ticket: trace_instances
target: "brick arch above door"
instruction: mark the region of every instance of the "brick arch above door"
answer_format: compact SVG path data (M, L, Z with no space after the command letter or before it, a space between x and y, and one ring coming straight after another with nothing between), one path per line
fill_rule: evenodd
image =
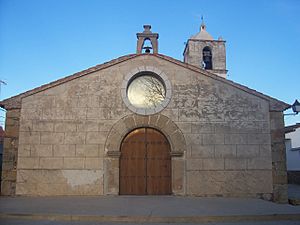
M105 157L104 180L104 194L118 194L119 190L119 167L120 147L123 139L129 132L137 128L144 127L149 127L157 129L165 135L169 142L171 147L172 167L172 190L173 194L183 195L185 193L184 158L184 153L186 150L186 141L180 129L171 119L164 115L158 114L146 116L134 114L132 114L122 118L114 124L109 133L105 145Z

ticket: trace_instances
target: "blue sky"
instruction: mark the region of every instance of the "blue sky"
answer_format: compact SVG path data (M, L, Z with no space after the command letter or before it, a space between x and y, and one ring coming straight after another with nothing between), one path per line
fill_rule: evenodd
M300 0L233 0L229 1L221 0L210 1L204 0L169 1L165 0L135 1L65 0L0 0L0 78L8 84L1 87L1 100L95 65L100 64L126 54L135 53L136 43L136 33L143 30L143 24L151 24L153 32L159 32L159 53L181 60L185 42L192 35L198 32L201 21L201 15L203 15L209 33L216 39L221 35L226 41L228 79L247 86L258 91L292 104L296 98L300 100L300 74L299 70L300 62ZM300 115L286 117L286 124L300 122Z

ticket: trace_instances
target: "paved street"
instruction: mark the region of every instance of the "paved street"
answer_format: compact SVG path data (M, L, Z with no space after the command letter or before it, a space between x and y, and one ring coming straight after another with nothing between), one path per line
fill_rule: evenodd
M85 224L89 225L94 224L111 224L117 225L126 223L127 224L170 224L174 223L179 224L210 224L222 225L245 224L264 224L268 225L285 224L291 225L300 224L300 206L294 206L287 204L278 204L258 199L232 198L206 198L186 197L164 196L93 196L89 197L0 197L0 214L1 224L21 225L26 224ZM280 223L279 220L284 220L284 223ZM267 222L256 222L254 221L269 221Z
M9 220L5 219L0 221L0 225L72 225L124 225L124 223L118 223L110 222L112 223L104 222L90 222L74 221L70 222L62 221L49 221L43 220L45 221L39 220L35 221L25 220ZM186 223L189 225L299 225L300 223L299 221L261 221L257 222L220 222L198 223ZM181 223L125 223L125 225L179 225L183 223Z
M278 204L271 202L258 199L234 198L208 198L186 197L164 196L92 196L90 197L0 197L0 213L50 214L69 215L119 216L216 216L239 215L259 215L282 214L300 214L300 207L287 204Z

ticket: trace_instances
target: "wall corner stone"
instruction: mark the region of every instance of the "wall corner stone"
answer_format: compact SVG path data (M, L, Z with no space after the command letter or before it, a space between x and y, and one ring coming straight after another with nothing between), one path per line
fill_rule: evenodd
M284 145L285 138L284 127L283 112L270 112L271 137L272 162L273 187L273 201L279 203L288 203L287 184L286 158L285 143Z
M3 154L2 165L1 188L1 195L8 196L12 196L16 194L16 173L17 169L18 147L19 137L20 115L20 109L11 109L6 112L5 132L4 143Z

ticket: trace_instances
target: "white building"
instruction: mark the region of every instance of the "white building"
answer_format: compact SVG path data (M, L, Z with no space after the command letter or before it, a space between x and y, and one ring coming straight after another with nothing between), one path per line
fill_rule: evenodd
M298 122L297 124L292 126L286 127L286 147L287 165L287 170L290 171L300 171L300 125Z

